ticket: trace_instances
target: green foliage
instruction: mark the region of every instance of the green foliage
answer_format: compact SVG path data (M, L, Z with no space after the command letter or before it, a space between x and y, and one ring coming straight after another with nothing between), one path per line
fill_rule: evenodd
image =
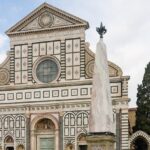
M134 133L135 132L139 130L141 130L149 134L150 134L150 61L145 69L145 71L143 79L142 84L138 85L137 102L137 104L138 108L137 106L136 119L136 124L134 128L133 129Z

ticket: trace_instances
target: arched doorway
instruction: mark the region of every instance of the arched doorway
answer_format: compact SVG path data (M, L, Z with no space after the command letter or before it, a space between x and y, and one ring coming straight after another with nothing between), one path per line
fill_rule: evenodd
M87 148L86 135L83 133L81 133L78 137L77 139L78 147L79 150L87 150Z
M39 120L36 125L35 127L36 131L35 129L36 132L37 142L38 145L37 146L38 150L50 150L48 149L54 150L55 146L55 137L54 133L55 131L55 127L54 123L49 119L45 118L40 120Z
M131 145L131 150L148 150L148 145L147 141L142 137L140 136L136 138Z
M131 136L130 141L130 150L149 150L150 148L150 140L149 135L142 131L138 131L136 132Z
M58 138L59 140L58 124L57 120L52 116L50 115L45 116L47 117L43 116L38 116L34 118L31 124L31 149L34 150L58 150L59 146L59 143Z
M11 136L7 136L4 141L5 146L5 150L14 150L14 141L12 137Z

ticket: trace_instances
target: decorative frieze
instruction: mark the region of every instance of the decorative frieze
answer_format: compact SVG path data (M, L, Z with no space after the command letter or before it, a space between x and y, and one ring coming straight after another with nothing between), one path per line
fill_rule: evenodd
M8 103L9 103L11 99L11 102L24 102L29 101L27 102L38 101L42 101L49 100L47 101L60 100L66 100L77 99L75 100L82 98L90 98L90 90L91 86L69 86L71 87L66 87L52 88L34 89L20 90L14 91L16 90L10 91L0 92L0 101L4 101Z
M27 104L29 105L19 106L19 105L8 107L10 108L1 107L0 109L0 113L6 115L12 113L10 114L14 114L14 115L19 113L20 114L26 114L29 110L29 113L47 113L62 112L75 110L76 111L89 111L90 107L90 102L74 103L66 103L66 104L59 102L60 103L55 103L51 104L47 103L43 104L41 103L37 104L34 106Z
M4 91L6 92L0 91L0 101L3 103L7 103L11 102L17 103L15 102L20 102L25 103L23 102L43 101L47 101L60 100L58 101L70 100L75 99L75 100L88 98L86 99L91 99L91 97L92 85L83 85L79 86L69 86L53 88L44 88L34 89L18 90ZM117 97L121 97L121 83L111 83L111 94L112 98Z

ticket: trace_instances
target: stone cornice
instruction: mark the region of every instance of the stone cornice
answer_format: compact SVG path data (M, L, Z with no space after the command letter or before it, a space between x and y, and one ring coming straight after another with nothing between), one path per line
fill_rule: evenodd
M77 102L67 103L58 103L50 104L46 103L44 104L28 105L30 104L24 105L18 105L14 104L10 105L1 105L0 108L0 113L3 114L3 113L6 114L16 114L20 113L25 114L35 113L39 112L37 113L41 113L45 112L43 113L57 112L70 111L74 110L78 111L81 110L79 111L89 110L90 108L90 102L86 101L88 102L82 102L78 103L80 102L75 103Z
M39 33L43 33L52 32L58 30L56 31L69 29L76 28L83 28L84 27L85 29L85 25L81 24L76 24L76 25L62 26L60 27L46 28L34 30L22 31L10 32L6 34L10 36L9 37L15 36L18 35L23 35L37 33L35 34Z
M86 85L90 85L92 84L92 80L85 80L87 81L83 80L85 81L80 81L66 82L62 82L58 83L60 82L46 84L42 84L26 85L14 85L16 86L12 85L2 86L0 87L0 91L11 90L9 91L13 90L17 90L32 89L46 88L51 87L49 88L55 87L59 87L74 86Z
M92 79L93 78L82 81L78 81L66 82L60 82L45 84L40 84L28 85L30 84L26 85L8 85L0 86L0 91L4 91L8 90L6 91L17 90L32 89L46 88L51 87L49 88L55 87L59 87L74 86L87 85L91 85L92 83ZM124 76L120 77L116 77L110 78L110 82L113 83L120 82L124 80L122 79L127 79L128 81L129 77L130 76Z

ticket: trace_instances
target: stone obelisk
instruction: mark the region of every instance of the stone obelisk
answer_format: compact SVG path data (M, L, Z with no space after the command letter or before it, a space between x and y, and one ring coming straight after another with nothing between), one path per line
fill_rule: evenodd
M96 48L95 63L93 77L92 102L91 100L91 110L89 120L89 133L87 137L88 149L89 150L113 150L114 148L114 126L113 119L112 104L110 92L109 76L108 63L107 56L106 47L103 41L103 36L106 32L106 31L105 27L101 24L100 28L97 28L97 31L100 35L100 39L97 44Z

